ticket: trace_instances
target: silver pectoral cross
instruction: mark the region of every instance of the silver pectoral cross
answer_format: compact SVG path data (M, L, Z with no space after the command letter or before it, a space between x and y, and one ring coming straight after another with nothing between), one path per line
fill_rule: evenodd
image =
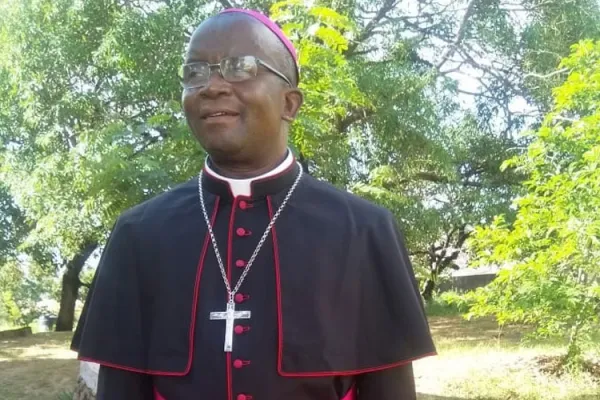
M233 301L229 301L227 304L227 310L224 312L210 312L210 320L225 320L226 322L225 334L224 351L227 352L231 352L232 348L234 325L234 321L237 319L248 319L252 316L250 311L235 311L235 305Z

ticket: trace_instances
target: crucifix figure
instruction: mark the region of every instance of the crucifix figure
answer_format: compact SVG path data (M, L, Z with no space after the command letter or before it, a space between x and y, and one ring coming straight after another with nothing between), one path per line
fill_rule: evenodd
M226 322L225 334L224 351L227 352L231 352L232 348L234 325L235 319L249 319L251 316L251 311L235 311L235 305L233 301L229 301L227 304L227 310L224 312L210 312L210 320L225 320Z

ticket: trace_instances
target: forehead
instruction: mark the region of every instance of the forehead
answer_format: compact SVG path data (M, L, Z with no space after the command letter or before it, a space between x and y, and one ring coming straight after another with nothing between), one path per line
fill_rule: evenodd
M252 55L269 62L274 62L277 57L277 37L267 28L253 18L243 15L219 15L204 22L195 31L190 41L186 55L186 62L202 61L217 62L226 57L248 55Z

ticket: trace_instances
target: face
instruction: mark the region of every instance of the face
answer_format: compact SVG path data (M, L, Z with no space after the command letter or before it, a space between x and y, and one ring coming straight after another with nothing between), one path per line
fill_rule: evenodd
M182 100L185 114L190 127L202 146L213 158L245 160L252 161L257 158L268 157L277 151L281 155L287 145L286 124L293 120L302 102L301 94L297 89L291 88L283 79L262 66L258 66L257 76L248 80L239 82L229 82L223 79L217 70L213 69L210 79L205 86L198 88L184 89ZM215 64L227 57L254 56L281 71L281 57L289 56L282 52L282 47L275 35L259 23L245 16L220 16L206 21L196 30L191 39L185 61L186 64L203 61Z

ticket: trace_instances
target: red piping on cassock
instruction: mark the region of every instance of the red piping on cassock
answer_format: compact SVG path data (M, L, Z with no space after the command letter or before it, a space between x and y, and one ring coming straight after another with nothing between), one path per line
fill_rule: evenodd
M389 364L356 370L316 372L289 373L283 371L283 327L281 283L280 278L280 265L279 254L276 231L274 225L272 228L272 235L274 258L276 285L277 307L278 329L278 359L277 364L278 372L281 376L288 377L319 377L342 376L349 376L384 370L397 367L408 364L418 359L438 354L434 352L426 354L410 359L404 360ZM267 202L270 216L272 219L273 213L271 197L267 197ZM354 398L349 396L348 400L352 400Z
M283 339L282 316L280 276L279 253L275 225L271 228L273 247L274 265L275 269L276 289L277 316L278 332L278 346L277 365L278 371L281 375L282 369ZM271 197L267 197L267 202L270 220L273 218L273 211Z
M198 263L194 290L192 310L189 338L189 347L188 362L184 371L182 372L170 372L151 370L138 369L86 357L78 357L78 360L91 362L112 368L139 373L160 376L184 376L188 374L191 369L194 349L194 338L196 318L200 281L209 242L210 242L210 233L207 231L205 238L203 247L200 258ZM215 204L211 218L211 225L213 225L218 211L220 198L216 196Z

